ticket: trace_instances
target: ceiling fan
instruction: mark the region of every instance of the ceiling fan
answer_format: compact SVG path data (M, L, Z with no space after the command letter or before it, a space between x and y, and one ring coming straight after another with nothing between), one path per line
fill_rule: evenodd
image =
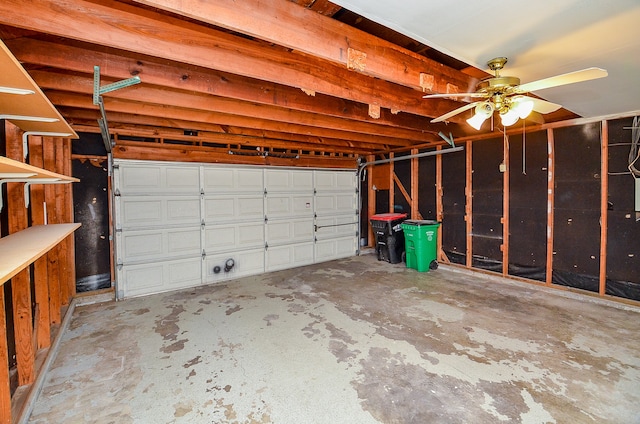
M523 84L520 84L520 79L512 76L501 76L500 72L507 62L507 57L498 57L487 61L488 68L494 71L494 76L483 79L477 84L475 93L457 93L424 95L424 99L437 98L460 98L467 97L483 99L465 105L432 120L433 123L445 121L454 116L468 110L475 108L474 116L466 121L473 127L479 130L484 121L493 115L496 110L501 118L502 125L506 127L514 124L520 119L524 119L533 111L543 114L551 113L559 109L561 105L524 95L528 92L606 77L608 74L606 70L594 67L555 76Z

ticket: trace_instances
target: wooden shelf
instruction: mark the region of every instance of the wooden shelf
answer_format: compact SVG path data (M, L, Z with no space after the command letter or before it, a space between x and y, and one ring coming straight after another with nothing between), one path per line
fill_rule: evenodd
M82 225L78 223L71 223L69 224L58 224L33 226L14 234L0 238L0 276L0 286L8 280L35 261L54 247Z
M79 138L75 132L56 109L35 82L9 50L4 43L0 40L0 68L2 72L0 76L0 86L31 91L33 93L23 95L0 93L0 115L19 116L33 116L52 120L52 122L44 122L20 119L7 119L26 132L44 132L66 134L72 138Z
M51 182L61 181L70 182L79 182L79 179L49 171L11 159L1 156L0 157L0 180L5 180L5 182L11 182L12 179L19 180L22 182L27 182L24 180L51 180Z

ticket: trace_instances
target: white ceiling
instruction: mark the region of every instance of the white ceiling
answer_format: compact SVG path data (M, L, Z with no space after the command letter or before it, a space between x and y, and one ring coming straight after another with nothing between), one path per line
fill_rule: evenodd
M399 32L473 66L487 70L486 62L492 58L506 55L508 62L502 74L519 77L523 83L590 67L599 67L607 70L610 75L606 78L543 90L536 93L542 98L557 103L583 117L597 117L640 110L640 0L548 0L543 2L527 0L485 0L481 1L459 0L331 0L341 6Z

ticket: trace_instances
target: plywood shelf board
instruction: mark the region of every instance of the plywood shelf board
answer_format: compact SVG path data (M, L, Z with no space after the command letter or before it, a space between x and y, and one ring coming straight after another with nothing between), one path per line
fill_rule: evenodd
M14 124L24 131L37 132L68 133L70 138L78 138L78 136L53 105L35 82L0 39L0 68L2 72L0 76L0 86L20 89L31 90L33 94L20 95L4 93L0 93L0 115L11 115L34 116L56 119L56 122L42 122L8 119Z
M18 179L22 180L29 179L56 179L62 181L79 182L79 179L39 168L34 166L1 156L0 157L0 180Z
M33 226L19 232L0 238L0 284L3 284L28 266L50 250L81 226L79 223L70 223L68 224L58 224Z

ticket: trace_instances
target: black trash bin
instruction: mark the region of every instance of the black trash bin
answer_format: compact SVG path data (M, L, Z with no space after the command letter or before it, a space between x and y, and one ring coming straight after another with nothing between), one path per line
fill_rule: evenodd
M370 221L375 236L376 244L376 251L378 260L384 260L393 264L400 263L405 249L405 243L403 230L401 224L407 217L407 213L386 213L384 214L378 214L371 216Z

